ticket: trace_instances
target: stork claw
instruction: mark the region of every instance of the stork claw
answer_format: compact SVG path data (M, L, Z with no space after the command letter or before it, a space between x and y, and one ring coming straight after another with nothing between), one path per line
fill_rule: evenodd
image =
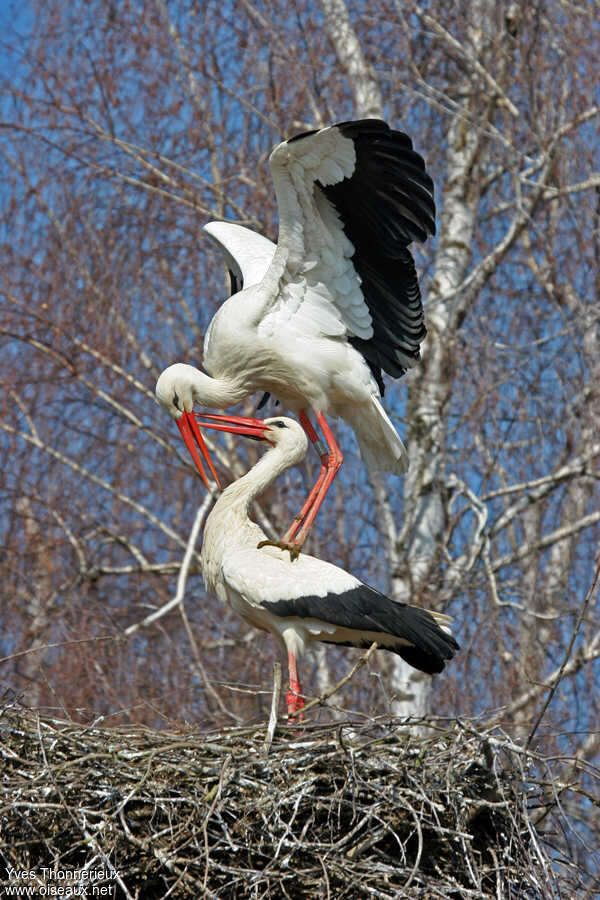
M295 544L283 541L271 540L265 540L258 543L257 548L259 549L265 546L273 546L285 551L285 550L289 551L291 563L293 562L300 556L301 547Z

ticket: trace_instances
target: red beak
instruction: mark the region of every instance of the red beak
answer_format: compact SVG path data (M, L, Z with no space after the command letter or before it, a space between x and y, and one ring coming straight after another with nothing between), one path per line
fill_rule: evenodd
M199 423L202 427L234 434L238 434L264 441L266 440L265 433L267 427L263 420L254 418L228 415L222 415L203 413L197 413L196 417ZM207 418L210 421L202 421Z
M184 411L181 417L177 420L177 424L185 444L193 459L197 469L203 480L206 486L210 489L210 484L200 456L198 452L199 447L219 488L221 487L216 470L210 456L203 437L199 429L193 414Z
M201 451L219 488L221 487L216 470L210 456L196 418L203 427L224 432L243 435L259 440L265 440L265 425L262 420L237 416L188 413L184 411L181 417L176 421L186 446L192 457L198 471L206 485L210 490L210 484L198 450ZM212 421L203 421L205 418Z

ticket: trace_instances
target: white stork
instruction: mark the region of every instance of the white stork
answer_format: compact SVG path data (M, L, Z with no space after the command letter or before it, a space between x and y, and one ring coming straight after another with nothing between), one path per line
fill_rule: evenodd
M174 364L162 373L155 388L159 402L175 419L201 473L206 480L192 437L202 443L193 415L193 405L226 410L257 390L272 393L297 415L321 457L321 469L315 486L283 540L299 548L343 459L324 414L339 415L352 425L369 470L402 473L407 467L406 449L380 402L384 389L382 370L396 378L419 360L419 345L426 333L416 270L408 245L435 233L433 184L409 137L375 118L339 124L293 137L274 148L270 161L279 210L278 245L243 227L223 222L211 222L204 227L222 248L232 274L232 286L244 286L220 307L205 334L203 364L210 376L187 364ZM322 444L307 414L312 407L326 443Z
M288 418L272 418L265 420L231 418L231 426L221 416L218 424L202 423L208 426L254 437L269 443L271 447L249 472L227 487L219 497L205 524L201 556L203 576L207 589L215 591L220 601L229 604L247 623L273 634L287 654L289 675L288 716L304 706L296 663L309 644L315 641L367 648L374 640L381 647L398 654L415 668L428 673L442 672L446 661L454 657L458 645L448 630L450 618L445 615L394 601L337 566L305 554L293 562L284 550L271 546L261 528L247 517L249 505L287 468L301 461L308 447L307 438L300 424Z

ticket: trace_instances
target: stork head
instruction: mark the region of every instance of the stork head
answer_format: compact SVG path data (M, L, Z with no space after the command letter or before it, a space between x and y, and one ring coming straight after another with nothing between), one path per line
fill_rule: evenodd
M304 429L300 423L290 418L280 416L263 420L263 439L283 453L290 465L300 462L306 454L308 447L308 439Z
M191 413L193 409L194 397L194 382L203 374L192 366L180 363L176 363L164 370L157 381L155 392L160 405L177 421L181 418L184 413Z
M198 414L197 419L201 428L207 428L241 435L265 442L278 449L284 456L289 466L301 461L307 452L308 440L303 427L296 421L287 417L275 417L264 420L226 415Z
M281 417L262 420L247 417L201 413L193 413L194 401L208 406L240 400L235 393L225 394L221 383L192 366L177 362L164 370L157 381L155 392L160 405L176 422L184 441L205 484L210 490L210 484L199 451L202 455L219 487L220 483L199 426L255 438L280 448L292 465L304 457L307 447L307 440L303 428L292 419Z
M155 392L160 404L176 422L184 441L205 484L210 490L210 484L198 451L200 449L218 486L220 485L217 473L193 413L195 386L198 381L208 380L206 375L190 365L176 363L164 370L157 381Z

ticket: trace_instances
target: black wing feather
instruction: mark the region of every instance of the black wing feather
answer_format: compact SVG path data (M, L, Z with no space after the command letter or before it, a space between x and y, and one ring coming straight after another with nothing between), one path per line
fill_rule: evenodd
M229 286L229 296L232 296L237 293L243 289L243 280L241 276L237 274L230 268L228 268Z
M423 158L413 150L412 141L405 133L391 129L381 119L366 119L358 121L338 123L336 127L355 144L356 162L353 175L336 184L319 187L340 215L346 235L355 247L353 262L362 283L362 290L373 321L374 335L369 339L350 338L351 342L364 356L381 389L383 385L381 370L394 377L399 377L420 359L419 346L426 333L417 274L408 246L413 240L424 241L435 232L435 208L433 183L425 168ZM291 139L296 140L315 132L309 132Z
M455 639L440 627L429 612L418 607L396 602L365 584L359 584L356 588L340 593L329 593L323 597L310 595L263 603L264 608L281 617L311 618L356 631L356 639L349 645L361 647L365 646L364 632L368 631L409 641L412 646L399 644L384 647L399 655L416 668L431 674L443 671L446 660L452 659L459 647Z

